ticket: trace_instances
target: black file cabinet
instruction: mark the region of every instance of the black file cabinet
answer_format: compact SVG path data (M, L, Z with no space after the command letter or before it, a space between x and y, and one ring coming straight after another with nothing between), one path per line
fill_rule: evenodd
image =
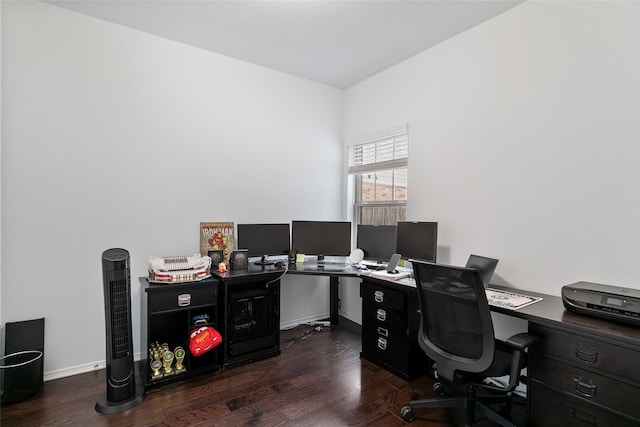
M431 362L419 346L417 339L420 321L415 287L373 278L364 278L361 284L360 293L362 300L362 349L361 356L374 363L405 379L410 379L420 374L431 370Z
M189 346L191 332L201 326L211 326L218 331L218 294L219 280L211 278L196 282L177 284L149 284L146 278L140 278L144 292L141 296L142 313L141 326L142 376L147 387L157 386L214 372L220 370L220 345L198 356L192 356ZM155 375L151 366L152 358L149 352L150 347L155 343L162 344L167 343L172 352L179 346L184 349L185 355L183 363L185 369L182 373L175 371L176 363L175 358L172 365L174 372L168 376L160 370L161 375Z
M541 342L531 347L529 362L529 425L534 426L560 425L565 426L616 426L623 427L640 425L640 406L637 401L640 394L640 348L631 345L627 346L594 336L533 323L530 328L531 333L542 338ZM610 325L602 321L603 326Z

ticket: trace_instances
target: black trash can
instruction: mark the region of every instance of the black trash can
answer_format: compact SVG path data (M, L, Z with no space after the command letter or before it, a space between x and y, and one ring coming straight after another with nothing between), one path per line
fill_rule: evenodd
M26 399L37 393L40 382L43 356L43 352L38 350L29 350L12 353L0 358L0 399L2 403L18 402Z

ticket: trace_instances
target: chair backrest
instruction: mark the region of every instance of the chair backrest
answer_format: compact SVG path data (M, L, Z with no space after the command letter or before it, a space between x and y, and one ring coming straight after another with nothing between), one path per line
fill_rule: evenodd
M441 379L453 384L455 371L477 373L485 371L493 361L495 346L493 325L482 279L478 270L474 268L457 267L416 260L411 260L415 277L421 314L419 344L428 356L436 363L438 375Z

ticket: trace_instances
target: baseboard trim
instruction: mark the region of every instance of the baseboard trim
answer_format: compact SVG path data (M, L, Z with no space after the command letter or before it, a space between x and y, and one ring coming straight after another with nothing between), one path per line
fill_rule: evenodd
M106 360L102 360L94 362L65 368L51 371L44 371L44 381L50 381L71 376L85 373L94 371L98 371L106 368ZM141 358L139 352L134 355L134 362L138 362Z
M302 318L295 319L280 323L280 329L283 330L290 329L299 325L309 323L316 321L328 319L330 315L327 313L325 314L319 314Z
M102 360L93 362L69 367L51 371L44 371L44 381L50 381L71 376L94 371L98 371L106 368L106 360ZM310 323L321 320L325 320L330 317L330 313L326 313L290 320L280 324L280 329L283 330L290 329L299 325ZM341 326L347 326L354 327L354 330L359 332L360 325L343 316L340 316L340 321ZM141 354L137 352L134 356L134 361L137 362L141 360Z

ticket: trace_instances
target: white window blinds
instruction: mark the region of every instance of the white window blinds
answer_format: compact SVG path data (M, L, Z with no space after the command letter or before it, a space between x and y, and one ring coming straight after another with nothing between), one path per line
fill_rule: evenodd
M347 147L348 151L348 173L351 174L401 168L407 167L408 161L408 124L403 125L392 128L364 137L360 138L358 142Z

